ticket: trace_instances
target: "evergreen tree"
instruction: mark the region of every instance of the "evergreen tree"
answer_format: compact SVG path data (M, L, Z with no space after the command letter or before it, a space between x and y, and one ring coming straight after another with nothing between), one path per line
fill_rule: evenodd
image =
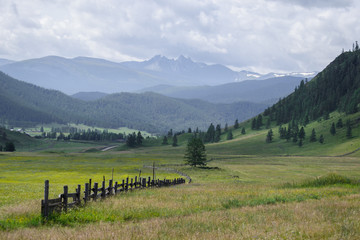
M134 131L132 134L128 134L128 135L126 139L126 145L130 147L135 147L136 145L136 134Z
M335 123L333 122L330 129L330 133L333 135L335 135L336 134Z
M266 139L266 141L267 143L271 143L273 139L273 132L271 128L268 132Z
M144 138L142 137L144 136L142 136L140 131L138 131L136 138L136 142L137 146L141 146Z
M205 166L206 164L206 154L205 147L201 139L197 138L193 138L188 142L185 154L185 163L191 166Z
M234 129L237 129L239 126L238 119L236 119L234 125Z
M188 128L188 133L192 133L192 129L190 128Z
M241 134L244 134L242 135L246 134L245 127L242 127Z
M301 128L298 135L300 139L304 139L305 137L305 131L303 127L301 127Z
M174 147L178 146L177 142L178 142L176 133L173 138L173 141L172 146Z
M162 143L162 145L168 145L168 141L167 136L164 136Z
M227 135L227 140L232 140L233 139L233 135L231 130L230 130Z
M343 123L341 117L336 124L336 128L342 128L343 127Z
M168 136L169 138L173 136L173 130L171 128L168 132Z
M304 140L300 139L298 145L300 147L304 146L303 145L303 141Z
M322 145L324 142L324 138L322 134L321 134L319 138L319 141Z
M228 130L228 124L226 123L225 125L224 132L227 132Z
M253 118L251 126L251 129L254 130L256 129L257 123L256 118Z
M211 123L209 127L205 136L205 142L214 142L215 136L215 128L213 124Z
M217 124L215 132L214 141L214 142L218 142L220 141L221 133L221 128L220 124Z
M310 138L310 142L315 142L317 140L316 137L316 133L314 128L313 127L312 132Z
M0 147L0 152L3 151L3 148L1 144Z
M15 147L14 143L12 142L7 142L5 145L5 146L4 150L8 152L14 152L16 150Z
M43 126L41 126L40 131L40 132L44 132L44 130Z
M257 119L256 122L256 129L259 130L263 124L262 119L262 115L260 114Z

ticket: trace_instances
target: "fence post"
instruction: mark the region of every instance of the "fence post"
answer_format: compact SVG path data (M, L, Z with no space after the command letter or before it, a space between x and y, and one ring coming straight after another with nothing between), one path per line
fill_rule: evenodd
M125 189L125 180L123 178L122 183L122 190L124 193Z
M118 192L118 183L116 180L114 188L114 194L116 195Z
M102 192L101 197L103 200L106 196L106 195L105 180L102 182Z
M91 196L92 186L92 179L89 179L89 191L88 196Z
M127 176L126 181L125 191L128 191L129 182L129 178Z
M135 183L134 184L136 190L137 187L137 176L135 176Z
M98 200L97 199L98 191L98 183L95 182L94 185L94 201Z
M108 195L114 195L113 192L113 181L111 178L109 181Z
M132 191L133 188L133 178L131 178L131 182L130 185Z
M86 203L88 201L89 195L89 183L85 183L85 189L84 193L85 193L84 199L84 203Z
M47 218L49 214L49 202L48 204L49 196L49 180L45 180L44 196L44 200L42 202L42 217L46 217Z
M78 185L76 192L77 194L77 201L76 205L80 205L81 203L81 185Z
M63 206L65 213L67 212L68 202L68 186L64 186L64 192L62 198L63 196Z

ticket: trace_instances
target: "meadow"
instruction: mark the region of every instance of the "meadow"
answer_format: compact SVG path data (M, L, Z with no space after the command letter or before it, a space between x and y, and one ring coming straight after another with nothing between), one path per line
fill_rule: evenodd
M88 150L100 148L96 144L68 143L57 142L47 148L31 152L0 153L0 239L213 239L360 239L360 160L359 151L347 155L341 156L358 148L358 128L354 128L353 138L344 141L344 130L340 129L335 137L328 134L328 126L339 117L335 113L328 121L310 123L306 128L307 138L312 127L325 136L325 144L306 142L301 148L295 144L279 139L276 130L273 143L264 143L267 130L255 131L249 129L245 135L241 135L240 130L234 130L234 140L218 142L206 145L208 162L206 168L196 168L183 165L185 146L188 135L179 136L179 147L161 146L161 139L151 139L140 148L130 149L122 145L105 152ZM40 201L43 196L44 179L50 180L50 195L54 197L61 192L64 185L72 189L92 178L93 182L101 182L103 178L110 179L114 167L114 181L139 175L140 169L142 176L152 176L152 170L142 166L154 164L158 165L167 164L171 167L187 174L192 177L192 183L166 188L134 191L101 201L90 203L84 207L51 217L48 221L43 221L40 216ZM176 173L158 169L155 174L160 178L169 178L180 177Z

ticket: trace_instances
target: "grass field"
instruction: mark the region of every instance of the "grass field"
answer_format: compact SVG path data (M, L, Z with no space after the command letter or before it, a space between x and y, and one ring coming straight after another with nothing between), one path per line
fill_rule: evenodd
M151 169L143 168L143 165L160 164L182 164L188 135L179 136L179 147L161 146L161 139L152 139L145 143L145 147L130 150L124 146L105 152L86 153L86 150L99 147L90 143L46 143L49 147L30 152L0 153L0 239L161 239L360 239L360 151L344 156L340 156L360 147L359 137L359 126L354 123L352 139L345 138L345 129L339 129L334 137L329 132L330 124L341 116L334 112L329 120L309 124L306 128L307 140L312 128L325 137L325 144L312 143L305 139L303 147L279 139L277 129L273 129L275 134L273 143L264 143L267 130L255 131L249 130L249 123L246 123L247 133L241 136L240 129L234 131L235 140L225 141L224 135L221 142L207 145L208 168L194 168L187 166L171 166L193 177L193 183L168 188L150 189L122 194L107 200L89 204L85 208L76 209L52 218L47 222L43 222L40 217L40 201L43 195L44 180L50 180L50 195L55 196L61 192L64 185L69 185L69 189L75 189L77 184L84 184L90 177L95 182L101 182L104 175L109 180L114 167L114 179L119 180L125 177L138 175L141 168L143 176L151 176ZM174 173L159 170L156 175L160 178L169 178L180 177ZM355 114L352 119L359 118Z

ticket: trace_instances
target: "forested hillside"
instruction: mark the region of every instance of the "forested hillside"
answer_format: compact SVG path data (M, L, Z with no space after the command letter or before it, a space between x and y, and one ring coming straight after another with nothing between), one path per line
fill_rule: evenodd
M214 104L198 100L186 100L176 99L152 93L139 94L123 93L110 95L95 101L87 102L72 98L58 91L49 90L11 78L5 74L0 72L0 95L2 103L0 107L0 119L2 124L12 124L18 126L32 125L55 122L62 123L82 123L91 126L95 126L107 128L112 128L127 127L142 130L146 130L153 133L165 132L171 128L175 130L183 130L189 127L204 129L212 122L222 124L233 122L236 118L240 120L244 120L253 116L263 111L267 105L242 102L231 104Z
M278 103L267 109L264 113L265 117L268 115L279 124L286 123L293 120L302 123L318 119L320 117L328 118L329 113L335 110L347 113L354 113L358 111L358 105L360 101L360 51L358 47L352 51L344 52L339 56L311 81L302 81L292 94L285 98L278 101Z

